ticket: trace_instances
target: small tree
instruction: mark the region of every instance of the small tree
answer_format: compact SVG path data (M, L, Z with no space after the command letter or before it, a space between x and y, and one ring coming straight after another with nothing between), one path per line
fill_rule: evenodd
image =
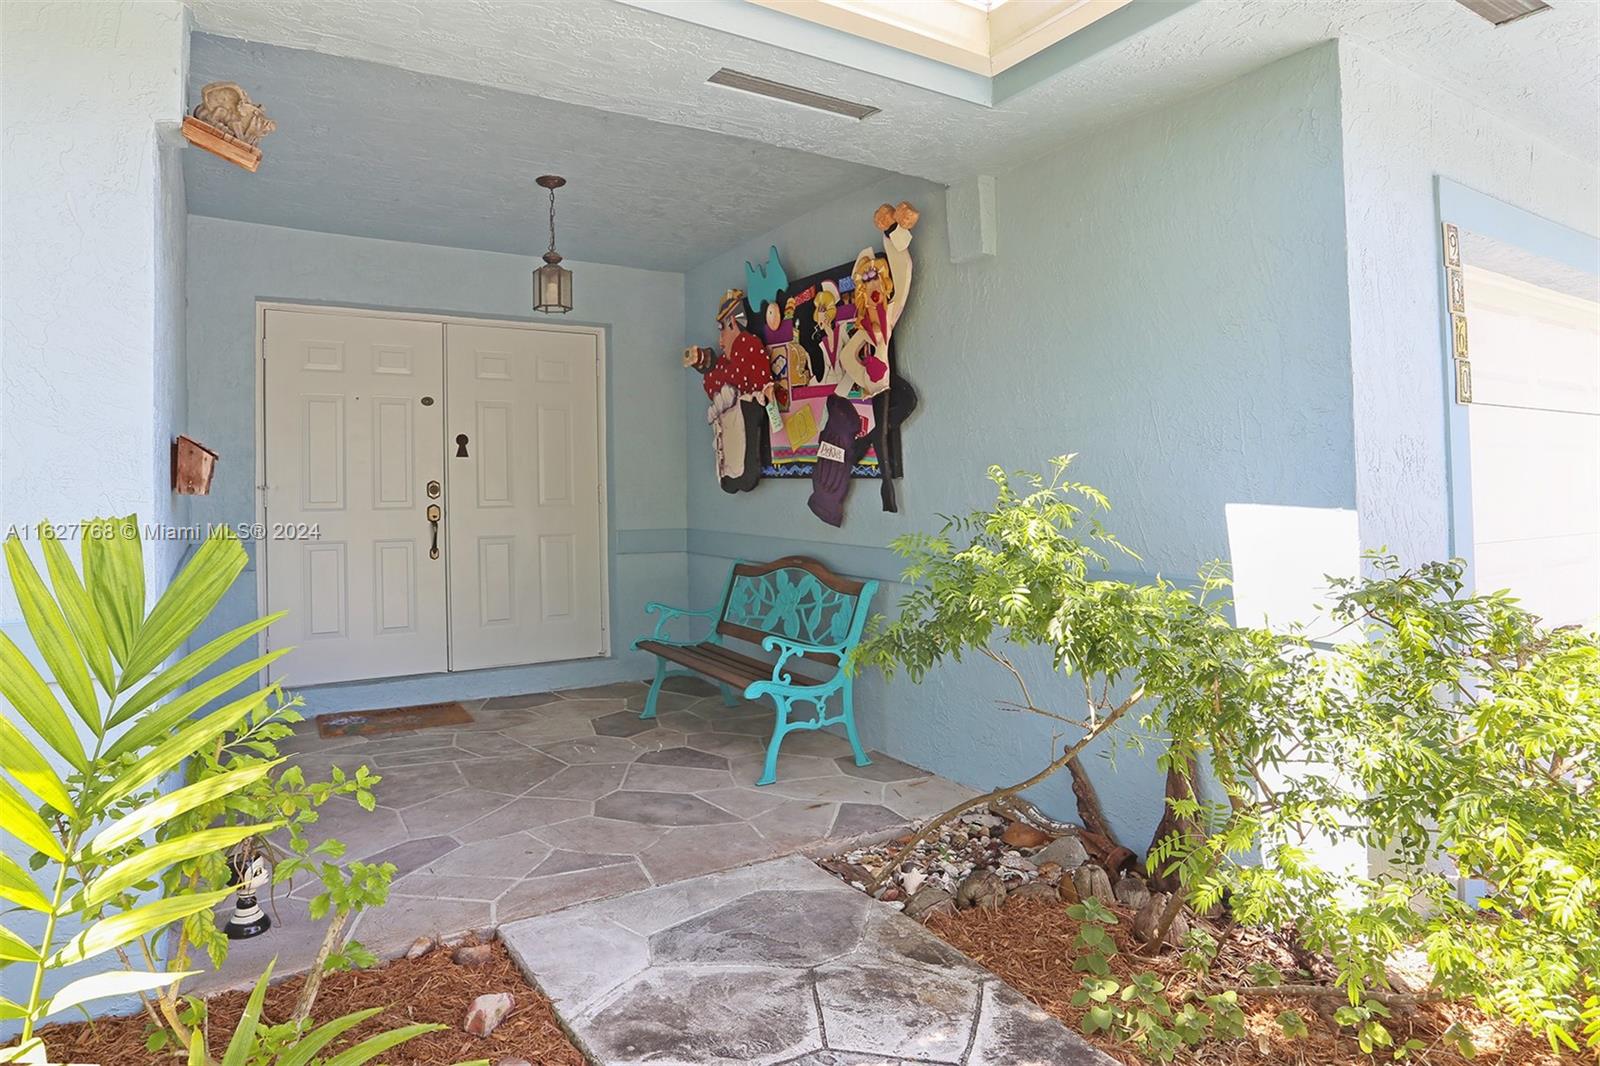
M1371 578L1333 581L1332 628L1344 643L1229 624L1226 571L1214 563L1191 590L1158 578L1138 585L1110 577L1110 559L1132 555L1096 518L1109 505L1094 488L1064 480L1071 456L1053 461L1051 478L989 470L998 490L995 507L948 520L939 534L902 537L892 545L908 561L899 618L876 628L854 661L921 678L933 665L974 652L999 665L1019 692L1009 709L1045 717L1072 731L1034 775L953 808L926 824L879 875L879 882L940 825L973 806L1006 799L1064 769L1075 774L1081 816L1092 830L1100 819L1078 757L1100 738L1162 745L1158 763L1169 775L1163 823L1145 861L1148 871L1175 886L1150 948L1158 951L1182 906L1226 907L1238 922L1295 930L1304 947L1329 959L1338 973L1333 986L1272 984L1273 995L1346 996L1339 1014L1366 1050L1389 1045L1388 1006L1434 996L1463 997L1548 1037L1553 1046L1600 1048L1600 646L1593 631L1546 628L1507 596L1466 594L1459 562L1432 563L1407 571L1391 556L1370 556ZM1181 1033L1147 1012L1125 1031L1163 1058L1237 1013L1227 997L1260 989L1211 989L1203 1016L1186 1017ZM1074 712L1032 692L1014 658L1020 651L1042 657L1081 702ZM1417 996L1392 990L1386 966L1403 946L1421 946L1434 971L1430 986ZM1350 874L1318 862L1317 842L1357 845L1388 856L1383 870ZM1108 1003L1120 987L1099 967L1087 967L1086 1002ZM1457 891L1462 878L1476 879L1487 893L1474 905ZM1291 1010L1279 1019L1288 1031L1304 1025ZM1122 1026L1109 1007L1099 1021Z
M289 848L277 875L312 869L325 885L312 910L335 915L323 953L343 962L364 961L359 947L333 952L345 916L363 906L382 902L393 866L337 865L342 847L336 840L311 849L303 832L328 797L349 793L370 810L377 778L364 768L329 782L307 783L298 769L284 769L275 744L298 716L275 686L233 695L283 652L273 652L197 680L278 617L248 623L180 656L185 644L245 567L245 550L230 532L211 535L147 613L138 522L132 516L83 523L81 573L46 523L40 524L48 587L15 534L3 546L7 569L29 632L67 708L22 651L0 633L0 696L17 714L0 716L0 809L5 834L31 857L28 868L0 851L0 899L37 916L38 935L32 939L0 924L0 966L19 965L31 973L24 1002L0 1001L0 1017L21 1021L20 1040L0 1050L0 1062L46 1062L37 1027L47 1017L102 998L138 995L153 1028L152 1047L171 1044L200 1066L213 1062L205 1047L202 1004L179 995L190 944L197 941L219 962L228 944L214 926L213 909L229 897L228 851L246 841L286 830ZM229 1045L226 1066L275 1062L313 1066L325 1044L367 1016L350 1016L307 1033L305 1023L320 967L290 1023L251 1031ZM337 1061L355 1066L434 1026L410 1026L343 1052ZM124 968L82 976L47 997L46 974L99 959L115 953ZM175 964L163 967L162 939L177 924Z
M1173 738L1167 761L1208 758L1228 802L1174 804L1213 832L1169 835L1152 851L1151 862L1175 868L1197 907L1225 901L1240 921L1296 928L1305 946L1332 959L1350 1003L1394 1000L1386 968L1397 947L1420 944L1433 971L1429 994L1471 998L1482 1008L1547 1036L1553 1046L1576 1047L1576 1033L1600 1047L1600 790L1600 641L1577 627L1549 630L1505 594L1467 594L1460 562L1431 563L1406 571L1392 556L1372 555L1370 578L1334 580L1331 620L1349 639L1327 648L1299 638L1284 644L1285 685L1235 716L1196 706L1178 708L1161 723ZM1306 843L1354 843L1385 857L1380 872L1350 875L1324 869ZM1387 1043L1381 1023L1365 1018L1360 1027L1373 1043ZM1462 899L1461 881L1476 881L1484 894L1477 904Z
M1230 626L1219 591L1227 586L1221 568L1206 573L1196 588L1184 588L1162 578L1133 583L1111 577L1112 560L1138 559L1099 520L1110 503L1092 486L1065 479L1073 456L1052 460L1050 477L989 468L997 493L995 507L948 519L937 535L913 534L896 539L890 547L908 560L903 579L912 587L901 600L898 619L876 626L853 659L854 667L876 666L889 675L902 668L917 682L936 664L976 653L1000 666L1018 694L1004 709L1044 717L1061 728L1039 772L953 809L927 823L879 878L943 823L975 805L1007 799L1065 769L1071 774L1081 820L1089 829L1114 840L1080 756L1094 742L1139 719L1155 727L1175 708L1203 705L1225 713L1242 712L1279 669L1271 636ZM1034 694L1017 659L1019 651L1043 658L1071 696Z

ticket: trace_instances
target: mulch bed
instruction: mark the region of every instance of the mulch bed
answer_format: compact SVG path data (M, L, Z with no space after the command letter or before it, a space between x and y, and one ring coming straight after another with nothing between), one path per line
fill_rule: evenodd
M1070 1005L1084 975L1073 969L1078 925L1059 903L1018 899L1006 902L999 911L975 909L930 915L926 927L1016 988L1040 1007L1080 1033L1083 1010ZM1376 1060L1360 1051L1354 1039L1318 1013L1307 998L1241 997L1249 1036L1246 1040L1212 1041L1181 1051L1176 1061L1181 1066L1370 1066ZM1406 1014L1398 1010L1388 1024L1397 1044L1416 1038L1428 1046L1406 1060L1433 1066L1551 1066L1582 1061L1552 1053L1547 1044L1526 1031L1488 1019L1469 1005L1429 1002ZM1157 958L1135 954L1130 931L1132 911L1113 906L1122 922L1111 930L1120 950L1110 959L1114 977L1125 981L1137 971L1154 971L1166 980L1172 1002L1196 980L1172 952ZM1213 966L1211 979L1224 985L1251 985L1247 966L1266 960L1268 943L1236 936L1228 939ZM1460 1022L1472 1033L1477 1059L1467 1061L1439 1039L1451 1022ZM1127 1066L1147 1065L1129 1046L1100 1033L1085 1039ZM1285 1009L1298 1009L1308 1023L1309 1035L1291 1040L1284 1037L1275 1019ZM1380 1050L1378 1061L1388 1061L1389 1054ZM1338 1005L1338 1000L1327 1000L1325 1010Z
M314 1021L323 1022L356 1010L383 1006L386 1010L349 1033L328 1052L375 1034L415 1022L440 1022L450 1028L416 1038L386 1053L381 1061L390 1066L446 1066L466 1060L522 1058L538 1066L585 1066L585 1060L558 1024L548 999L524 979L503 946L496 940L489 963L470 968L453 963L451 948L438 948L413 960L402 959L374 969L326 975L313 1010ZM41 1033L53 1062L93 1063L105 1066L172 1066L182 1060L169 1053L153 1054L144 1049L148 1020L138 1015L47 1027ZM517 1006L488 1037L473 1037L460 1029L470 1003L480 994L503 991L511 993ZM223 993L209 999L209 1047L219 1058L246 1004L248 992ZM296 977L271 986L263 1013L270 1023L287 1019L304 979Z

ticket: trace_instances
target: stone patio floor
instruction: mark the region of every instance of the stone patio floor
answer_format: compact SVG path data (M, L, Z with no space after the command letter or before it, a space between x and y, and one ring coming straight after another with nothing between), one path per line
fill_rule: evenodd
M527 974L549 995L583 1051L599 1066L890 1066L936 1062L950 1066L1112 1066L1113 1062L994 976L899 912L845 885L803 858L791 856L579 906L502 926L500 935Z
M335 764L349 771L364 763L383 776L371 814L342 797L326 804L312 838L335 837L347 844L346 858L393 862L397 869L388 905L360 916L350 933L381 957L397 956L421 935L454 936L600 899L858 837L888 833L972 795L962 787L877 753L871 766L856 768L845 740L828 733L792 734L785 740L776 785L754 788L774 719L769 703L724 706L713 685L677 677L668 681L654 721L639 720L647 686L634 682L553 693L464 702L472 723L365 737L322 738L309 720L281 747L318 780ZM280 976L305 970L315 956L323 926L308 919L308 901L321 886L303 881L264 905L276 924L266 935L235 943L224 968L189 982L197 992L246 985L274 955Z

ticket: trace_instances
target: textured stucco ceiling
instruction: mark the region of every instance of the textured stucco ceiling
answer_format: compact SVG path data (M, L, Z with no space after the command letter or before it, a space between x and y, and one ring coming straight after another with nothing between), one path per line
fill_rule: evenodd
M192 0L198 29L222 35L315 49L646 118L739 136L947 182L1016 165L1091 129L1170 102L1327 39L1357 40L1587 161L1600 157L1600 75L1594 58L1600 39L1600 6L1588 0L1558 0L1553 9L1499 29L1448 0L1211 0L1186 6L1173 2L1170 17L992 108L790 51L779 41L758 41L611 0L274 0ZM877 105L882 113L859 125L705 85L705 78L722 65ZM677 0L711 13L735 0Z
M196 34L191 50L190 99L207 80L236 80L266 106L280 128L264 140L261 170L252 175L202 152L184 153L188 209L196 214L360 236L520 253L542 253L548 244L547 195L532 178L554 171L571 183L557 194L557 247L569 259L682 271L742 240L880 178L881 170L706 130L668 124L347 58Z

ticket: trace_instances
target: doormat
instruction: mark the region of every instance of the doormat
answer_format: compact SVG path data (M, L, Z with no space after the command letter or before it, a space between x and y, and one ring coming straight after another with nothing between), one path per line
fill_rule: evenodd
M446 702L372 711L353 712L317 717L318 734L324 738L378 734L469 723L473 721L472 715L458 702Z

